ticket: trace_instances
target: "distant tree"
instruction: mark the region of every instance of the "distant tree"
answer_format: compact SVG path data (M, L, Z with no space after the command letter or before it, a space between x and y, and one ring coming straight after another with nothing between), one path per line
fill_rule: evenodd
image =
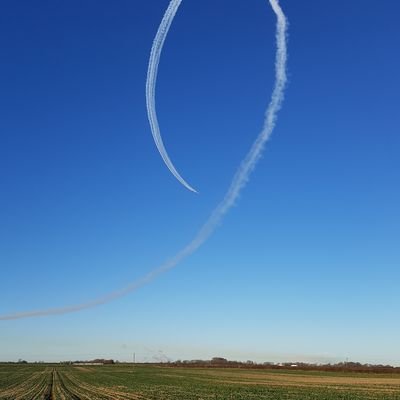
M211 364L226 364L228 362L227 359L220 357L213 357L211 361Z

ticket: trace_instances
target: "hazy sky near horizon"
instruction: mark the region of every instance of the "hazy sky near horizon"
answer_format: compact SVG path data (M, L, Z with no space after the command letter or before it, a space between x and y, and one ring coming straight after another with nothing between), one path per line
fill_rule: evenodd
M289 20L289 85L275 132L241 199L208 242L181 265L135 293L98 308L63 316L0 322L0 360L51 360L102 357L128 360L135 351L139 360L151 360L160 351L172 358L205 358L215 356L240 359L354 360L400 364L399 333L400 227L400 141L399 84L400 4L394 0L385 0L378 5L372 0L307 1L281 0L281 5ZM181 249L193 237L225 192L236 169L261 128L274 81L275 17L267 1L212 0L183 1L170 32L162 55L157 86L157 107L164 143L178 171L201 192L197 196L184 189L166 169L154 145L147 119L144 92L150 46L169 1L88 0L50 1L5 0L1 3L0 27L0 314L81 303L119 288L147 273Z

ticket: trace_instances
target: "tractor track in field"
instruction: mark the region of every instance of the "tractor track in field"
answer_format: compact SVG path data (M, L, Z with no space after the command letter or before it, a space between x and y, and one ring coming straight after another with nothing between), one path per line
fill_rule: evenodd
M65 384L64 380L60 373L54 369L53 374L53 380L51 396L48 400L81 400L81 397L80 397L75 393L71 391L69 387Z
M82 381L70 373L64 371L60 371L56 368L49 368L34 375L23 382L0 392L0 400L140 400L144 400L147 398L138 393L130 393L126 391L121 391L121 387L117 388L97 386Z
M51 397L48 397L51 392L51 376L50 371L46 370L45 371L32 374L32 376L20 384L14 385L4 390L0 393L0 399L11 400L24 400L31 399L44 400L51 399Z
M63 378L67 383L68 387L75 393L78 391L81 400L90 400L94 399L103 400L140 400L138 399L146 400L143 396L138 394L120 391L112 388L95 386L81 381L77 379L70 374L64 374Z
M8 388L0 393L0 400L77 400L81 400L81 397L71 391L65 384L59 372L54 368L50 371L46 371L36 374L22 383Z
M47 400L53 400L52 393L53 384L54 378L54 368L51 374L46 380L47 380L46 384L43 388L43 396L41 397L39 394L39 398L44 398L42 399Z

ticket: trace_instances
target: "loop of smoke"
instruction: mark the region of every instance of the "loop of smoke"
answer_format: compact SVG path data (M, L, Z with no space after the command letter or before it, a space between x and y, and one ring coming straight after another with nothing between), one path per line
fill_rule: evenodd
M183 0L172 0L169 5L164 15L152 45L147 75L146 86L146 102L149 122L152 134L157 148L164 162L170 171L180 183L192 192L197 193L197 191L193 188L183 179L174 166L169 157L162 140L156 112L155 90L159 63L161 54L167 35L177 11L182 1Z
M172 258L140 279L133 282L124 288L111 293L101 298L90 301L86 303L66 307L43 310L23 312L0 316L0 320L11 320L34 317L64 314L83 310L107 303L136 290L152 281L161 274L175 267L184 259L195 252L210 236L215 230L224 216L235 203L246 184L260 157L266 143L275 127L277 115L282 103L287 79L286 74L287 50L286 36L287 28L287 20L279 4L279 0L268 0L277 17L276 34L276 43L277 47L275 65L275 84L270 102L266 111L263 128L236 172L229 188L222 200L189 244L180 251ZM170 4L180 3L173 0Z

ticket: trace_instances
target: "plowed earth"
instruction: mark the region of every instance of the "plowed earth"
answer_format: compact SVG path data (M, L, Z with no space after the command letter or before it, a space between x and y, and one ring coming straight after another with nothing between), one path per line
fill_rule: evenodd
M165 367L145 365L135 366L126 364L97 366L29 365L0 365L0 400L207 400L400 400L400 374L350 373L339 373L311 371L231 369L205 368Z

